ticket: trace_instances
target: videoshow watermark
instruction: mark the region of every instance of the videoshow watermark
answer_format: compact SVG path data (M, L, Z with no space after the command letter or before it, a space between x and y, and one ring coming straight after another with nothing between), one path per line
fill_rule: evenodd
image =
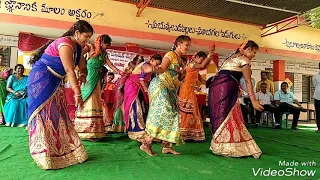
M256 177L315 177L317 173L315 168L318 164L316 162L312 160L312 161L299 162L295 161L279 161L279 168L252 168L253 175Z

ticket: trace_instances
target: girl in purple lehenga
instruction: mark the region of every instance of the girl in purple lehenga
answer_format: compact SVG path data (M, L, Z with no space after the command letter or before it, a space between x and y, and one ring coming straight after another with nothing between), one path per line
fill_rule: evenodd
M213 134L210 148L213 152L215 154L232 157L254 156L256 158L260 158L261 151L252 137L244 125L243 117L241 111L240 104L238 100L239 86L239 80L243 75L245 78L251 100L254 108L261 111L263 108L255 98L251 80L251 72L250 61L255 55L258 49L258 45L254 41L249 41L245 43L232 55L223 63L219 71L212 81L209 88L209 100L208 102L212 133Z

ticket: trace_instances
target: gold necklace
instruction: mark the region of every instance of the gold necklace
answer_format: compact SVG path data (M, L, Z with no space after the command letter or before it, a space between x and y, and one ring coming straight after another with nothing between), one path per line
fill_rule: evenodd
M180 55L175 51L174 52L180 59Z

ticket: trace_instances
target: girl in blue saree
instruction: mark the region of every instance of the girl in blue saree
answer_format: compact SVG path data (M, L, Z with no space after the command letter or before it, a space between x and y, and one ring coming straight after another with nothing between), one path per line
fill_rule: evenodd
M27 125L27 115L26 111L27 105L27 76L23 76L24 70L24 66L21 64L17 64L15 67L15 74L10 76L7 81L7 90L9 94L7 95L6 102L4 106L4 115L6 123L6 126L14 127L15 126L19 127L23 127Z
M83 55L88 48L87 44L93 33L93 28L88 22L81 20L73 25L63 36L44 46L34 54L30 61L33 66L28 78L28 83L27 87L28 95L28 106L27 111L28 117L29 145L31 156L40 168L45 169L58 169L84 162L87 158L87 154L81 141L77 133L74 128L68 115L66 100L62 85L63 79L66 75L70 82L75 95L75 104L78 109L83 109L83 102L79 85L74 71L75 66L79 66L80 73L79 80L85 83L85 76L86 69L85 60Z

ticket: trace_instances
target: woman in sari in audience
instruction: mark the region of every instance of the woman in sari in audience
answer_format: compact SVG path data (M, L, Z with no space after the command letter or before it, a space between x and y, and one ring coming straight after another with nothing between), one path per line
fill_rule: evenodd
M15 74L10 76L7 81L7 90L9 94L8 95L6 99L6 102L4 106L4 115L6 123L6 126L12 127L16 126L18 127L22 127L27 126L27 110L26 112L27 104L27 76L23 76L24 70L24 66L21 64L17 64L15 67Z
M143 57L139 55L137 55L133 57L133 59L127 64L129 65L125 68L124 72L119 80L118 80L115 93L116 100L114 106L114 115L113 124L112 126L113 132L126 132L126 129L124 119L124 111L123 107L124 97L124 87L126 82L134 68L139 64L144 61Z
M255 98L254 92L251 81L251 59L255 57L255 55L258 50L258 46L255 42L250 40L244 43L235 53L228 57L222 65L216 76L213 79L209 88L209 96L208 100L210 120L211 122L212 134L213 134L210 148L214 154L225 156L234 157L252 156L259 159L262 152L250 134L245 126L238 97L239 93L239 81L242 76L244 76L248 89L250 98L255 109L260 111L264 109L259 102Z
M87 45L93 33L93 28L87 21L79 20L61 37L41 47L36 53L31 56L30 61L32 68L29 74L27 83L28 99L28 106L27 110L28 118L29 142L30 154L39 167L43 169L58 169L67 167L76 164L84 162L87 158L87 154L81 141L71 122L68 114L67 105L62 83L66 74L74 91L75 105L78 109L83 108L83 102L79 85L74 70L77 65L82 74L86 74L86 67L85 60L83 55L89 50ZM85 79L80 75L79 80L85 83Z
M148 109L149 104L148 91L148 85L150 81L152 73L152 69L157 66L161 64L162 59L161 55L156 54L149 61L143 62L136 66L127 80L124 89L124 116L127 132L128 130L128 135L130 139L140 141L144 138L145 131L145 125Z
M87 83L83 84L81 88L81 92L84 103L84 108L81 110L77 110L76 117L74 122L75 126L75 129L80 137L80 138L84 138L90 141L96 141L101 138L105 137L105 130L103 118L103 109L101 99L101 71L102 66L106 63L114 72L121 73L121 71L114 66L109 59L105 50L111 45L111 38L107 35L101 35L96 38L95 43L95 49L94 53L89 56L90 57L87 63L88 74L86 78Z
M186 71L186 75L183 84L181 85L178 100L179 107L181 119L181 123L180 127L181 135L184 140L191 140L199 142L205 141L205 134L202 120L196 96L195 91L196 84L198 80L203 84L207 82L200 76L199 71L205 68L210 62L209 60L207 64L201 64L207 57L206 52L198 51L195 56L190 63L187 64ZM208 57L212 57L215 49L214 46L209 53Z
M3 106L4 108L5 101L7 94L6 85L6 81L9 76L10 72L10 68L6 66L2 66L1 64L3 63L4 59L4 55L0 53L0 125L5 123L3 112L4 112Z

